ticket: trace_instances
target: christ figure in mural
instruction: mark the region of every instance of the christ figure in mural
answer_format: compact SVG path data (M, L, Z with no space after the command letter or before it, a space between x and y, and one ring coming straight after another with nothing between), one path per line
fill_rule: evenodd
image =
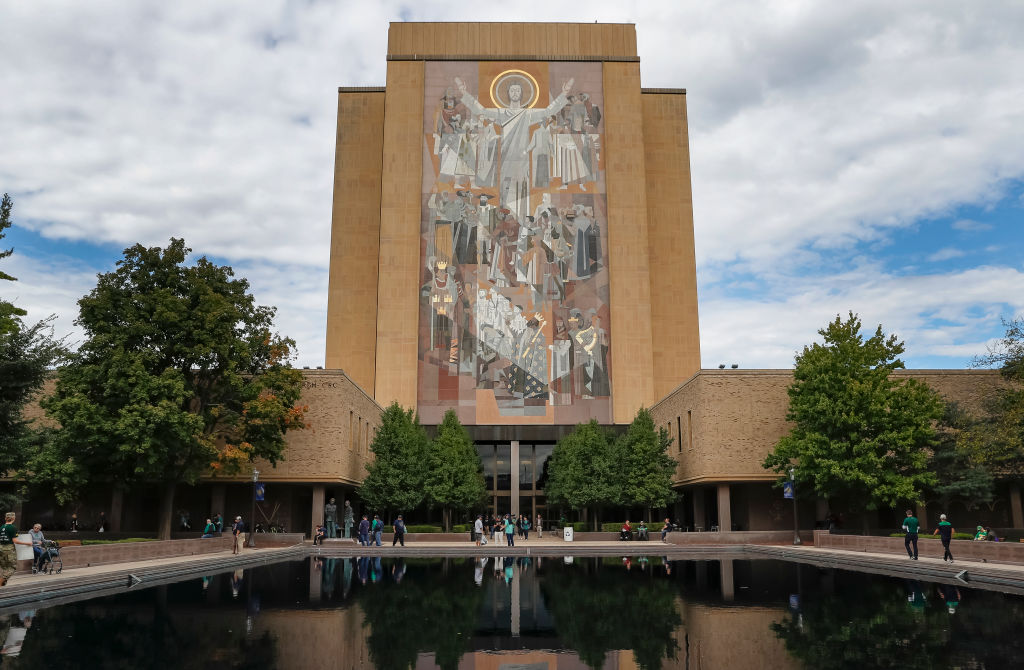
M474 115L489 119L501 128L500 158L499 163L500 204L509 209L519 221L524 221L529 212L530 164L528 149L530 142L530 127L559 112L567 103L567 97L575 80L571 78L563 84L561 93L544 109L533 109L523 106L523 88L518 82L509 85L507 93L509 103L507 107L484 108L477 99L467 92L466 83L457 76L454 81L461 95L461 103L470 109Z

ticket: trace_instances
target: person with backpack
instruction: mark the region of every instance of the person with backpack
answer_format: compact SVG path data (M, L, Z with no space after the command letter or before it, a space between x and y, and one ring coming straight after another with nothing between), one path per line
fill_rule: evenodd
M406 532L406 527L404 523L403 516L399 513L393 524L393 546L400 542L404 548L404 536ZM380 543L379 540L379 532L378 535L378 547Z
M381 546L381 537L383 525L378 515L375 514L371 526L371 533L376 546Z
M507 516L505 520L505 524L504 531L506 535L507 546L514 547L514 537L516 530L516 526L512 519Z
M528 540L528 536L531 526L529 516L523 515L522 518L522 526L523 534L522 536L524 540Z

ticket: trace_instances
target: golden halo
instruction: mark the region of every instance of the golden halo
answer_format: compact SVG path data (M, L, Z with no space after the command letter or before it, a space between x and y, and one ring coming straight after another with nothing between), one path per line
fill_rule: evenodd
M492 82L490 89L491 100L495 107L507 108L510 102L506 99L501 99L501 92L498 85L505 84L519 83L524 89L529 85L532 94L527 102L522 105L526 108L533 108L539 100L539 86L535 78L526 71L515 69L511 69L498 74ZM507 86L503 88L507 91Z

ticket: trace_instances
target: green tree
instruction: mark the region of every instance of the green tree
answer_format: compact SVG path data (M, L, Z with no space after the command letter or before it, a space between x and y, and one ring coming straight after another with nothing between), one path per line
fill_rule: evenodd
M672 481L676 468L676 462L667 452L673 441L665 427L657 428L649 411L642 407L625 433L620 438L622 444L619 449L625 460L625 475L622 487L624 504L628 506L642 506L646 508L647 522L651 522L651 509L668 506L676 497L672 487Z
M459 421L454 410L448 410L438 428L437 435L428 448L424 486L425 497L428 504L442 509L444 531L450 532L452 511L467 512L485 500L486 490L481 459L468 433Z
M861 334L861 320L851 312L845 321L839 316L820 332L825 342L808 345L796 357L793 382L788 389L790 403L786 418L795 425L764 460L764 467L784 475L795 464L799 491L810 491L829 500L837 500L851 510L874 510L920 500L922 489L936 483L935 475L927 470L930 447L935 444L936 434L933 424L941 415L942 405L936 393L919 381L893 378L893 371L905 367L899 357L905 346L894 336L885 337L880 325L867 340Z
M274 465L283 457L286 431L304 428L305 407L296 406L301 394L302 373L288 365L294 342L272 332L274 308L256 305L246 280L236 279L230 267L214 265L204 257L189 267L184 264L189 251L182 239L172 239L167 249L137 245L126 250L115 271L99 275L97 287L79 301L79 324L85 332L85 340L69 364L60 370L55 392L42 403L48 414L62 426L56 440L29 465L39 480L54 483L59 500L68 500L85 484L123 485L146 482L162 486L158 536L169 538L175 488L178 483L194 484L204 473L236 474L244 464L261 457Z
M61 361L67 353L62 340L53 338L53 316L29 326L23 321L26 311L5 300L0 300L0 473L8 473L23 468L36 443L43 437L45 431L33 428L23 415L24 406L42 386L51 367ZM0 239L6 236L4 231L12 225L11 213L14 204L6 192L0 200ZM0 493L0 508L9 509L20 496ZM0 270L0 281L17 281L14 277ZM0 260L10 257L14 249L0 250Z
M428 436L412 410L404 410L394 401L382 414L380 423L376 428L370 448L375 457L367 467L368 474L359 488L359 494L371 509L386 512L389 522L391 512L409 512L424 501L424 475L428 450Z
M970 430L974 424L973 418L956 403L952 402L946 404L942 418L938 425L938 438L929 462L929 470L935 474L937 483L925 489L930 501L938 502L945 511L955 501L971 509L979 504L991 502L995 495L995 480L988 467L975 461L971 452L961 445L961 436L965 430Z
M589 423L577 425L572 432L557 443L548 462L548 477L545 493L550 503L565 504L576 510L594 509L595 530L600 528L600 512L602 507L620 504L623 497L622 489L623 472L620 448L622 443L615 439L610 432L593 419Z
M996 476L1006 479L1018 479L1024 476L1024 318L1003 322L1007 332L988 353L975 359L975 365L979 367L990 367L998 365L1006 386L984 399L984 413L978 420L961 432L958 446L968 452L973 462L987 468Z

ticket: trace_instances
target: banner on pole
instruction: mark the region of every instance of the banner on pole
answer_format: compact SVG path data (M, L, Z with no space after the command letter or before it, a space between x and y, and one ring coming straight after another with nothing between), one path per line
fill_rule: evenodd
M794 498L795 492L795 485L793 481L787 481L783 483L784 499L790 499Z
M264 501L265 497L265 485L262 483L257 483L255 486L255 501Z

